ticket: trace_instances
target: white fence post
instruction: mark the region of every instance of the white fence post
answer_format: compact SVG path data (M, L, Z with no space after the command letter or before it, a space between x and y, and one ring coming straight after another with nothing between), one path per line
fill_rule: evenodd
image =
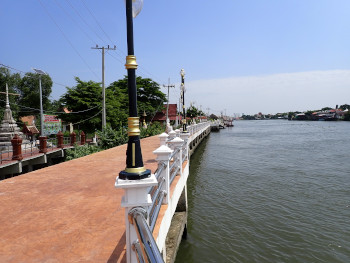
M163 200L163 204L168 204L170 200L170 174L169 167L170 157L173 151L168 147L166 145L162 145L154 151L152 152L157 155L156 159L159 163L160 164L164 164L165 166L162 171L159 177L164 177L165 181L161 190L165 190L166 191L166 195L164 199Z
M160 140L160 146L165 145L166 145L167 138L170 136L166 133L163 133L158 136Z
M180 167L180 175L182 175L182 146L184 142L184 140L178 137L175 138L168 143L174 146L171 147L175 150L179 149L178 156L178 158L177 158L179 162L178 164Z
M176 133L176 137L180 137L180 133L182 132L178 129L175 130Z
M169 140L171 140L175 138L176 136L176 132L173 130L168 133L169 135L168 141Z
M189 160L189 155L188 157L189 151L189 146L188 148L190 134L188 133L181 133L181 135L180 136L183 141L186 142L185 150L186 152L186 160ZM183 161L185 161L184 159Z
M128 218L128 214L131 209L138 206L145 207L152 205L151 195L148 192L149 187L153 186L158 184L157 180L154 174L152 174L151 177L139 180L127 180L119 179L119 177L116 178L115 187L124 189L124 196L122 197L122 201L121 206L125 208L125 217L126 239L126 249L127 263L138 263L136 253L132 251L132 246L133 242L137 240L137 234L133 225L129 222Z

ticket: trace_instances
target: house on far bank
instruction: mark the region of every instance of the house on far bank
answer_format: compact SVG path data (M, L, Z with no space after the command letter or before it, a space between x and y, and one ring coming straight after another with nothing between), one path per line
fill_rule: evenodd
M171 123L173 124L180 119L181 121L182 117L177 115L177 104L169 104L168 117ZM166 112L167 104L165 104L163 105L163 109L161 112L157 112L154 118L153 117L153 122L156 121L166 124Z

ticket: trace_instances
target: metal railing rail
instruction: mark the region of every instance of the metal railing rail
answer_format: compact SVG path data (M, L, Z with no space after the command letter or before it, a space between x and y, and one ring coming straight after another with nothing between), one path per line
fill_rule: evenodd
M154 204L156 204L153 212L150 218L150 229L152 233L153 233L155 226L159 213L162 203L163 200L167 193L165 192L167 191L162 190L159 195Z
M26 156L30 155L31 156L35 154L39 153L39 147L38 147L39 145L34 141L32 142L30 142L22 143L21 148L22 146L22 156Z
M149 227L146 219L147 213L145 209L141 207L135 207L129 211L128 217L130 222L134 227L139 241L139 245L134 242L134 246L137 252L138 262L155 262L164 263L162 256L156 243L154 239L151 231Z
M9 145L7 146L2 146L7 149L5 150L0 151L0 161L1 165L4 161L10 161L12 158L12 154L10 157L10 153L12 153L12 149L11 151L10 148L11 146Z
M132 245L132 249L136 252L138 263L144 263L145 261L143 260L143 256L140 244L138 240L134 241Z
M55 148L57 148L57 138L51 138L47 139L47 150L50 151L51 151Z
M162 177L154 194L152 200L152 204L149 208L148 212L151 222L153 219L158 217L158 213L153 213L156 211L154 210L158 203L163 201L163 199L162 197L160 201L159 199L160 199L159 197L162 191L161 190L165 182L165 178L163 177ZM153 232L153 229L152 230Z
M71 137L63 137L63 145L66 146L70 146L71 139L69 138Z
M166 168L166 164L165 163L162 163L158 164L158 167L155 173L155 176L157 179L159 183L159 177L163 170L164 169ZM151 195L153 201L153 196L155 192L158 187L159 186L153 186L152 188L151 186L148 193Z

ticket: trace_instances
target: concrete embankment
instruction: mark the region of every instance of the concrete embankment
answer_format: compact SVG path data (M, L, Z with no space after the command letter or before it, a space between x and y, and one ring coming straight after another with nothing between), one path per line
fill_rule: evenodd
M185 186L179 201L177 205L176 211L172 219L171 224L166 240L166 263L171 263L175 262L177 252L179 248L182 238L186 238L187 232L187 214L188 210L187 199L187 186ZM209 128L190 141L189 146L189 155L191 156L202 141L207 138L211 131L210 126Z

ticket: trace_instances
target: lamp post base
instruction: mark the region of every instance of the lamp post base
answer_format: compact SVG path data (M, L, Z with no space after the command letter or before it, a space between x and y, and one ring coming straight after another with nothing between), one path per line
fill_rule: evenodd
M127 167L125 170L120 172L119 175L119 179L126 180L138 180L148 178L151 176L151 171L150 169L140 168L130 168L129 172ZM133 169L139 169L144 171L138 172L134 172Z

